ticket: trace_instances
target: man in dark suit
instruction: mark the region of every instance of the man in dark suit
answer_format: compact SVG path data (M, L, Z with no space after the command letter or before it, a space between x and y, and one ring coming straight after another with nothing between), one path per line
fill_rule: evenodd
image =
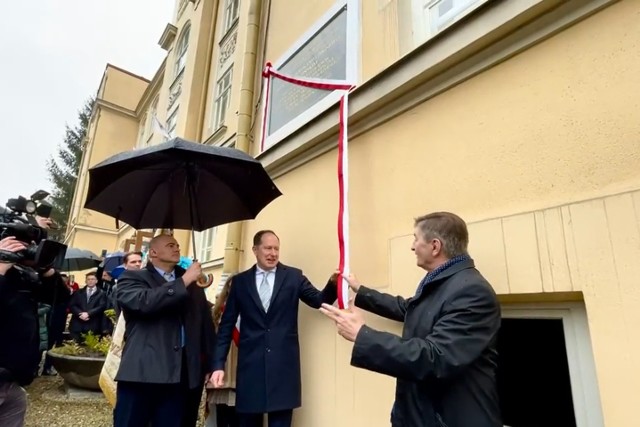
M332 303L336 298L336 286L328 283L322 292L314 287L299 269L279 263L280 241L273 231L263 230L254 235L253 248L257 263L252 268L236 275L227 300L218 331L218 340L215 353L214 372L210 381L214 387L222 387L224 383L224 368L232 336L232 332L239 315L241 320L236 383L236 407L241 427L262 427L264 413L268 414L268 427L290 427L293 409L301 406L301 386L298 332L298 310L299 300L314 308L319 308L323 302Z
M91 272L86 274L86 286L72 295L70 303L70 310L72 314L69 327L70 334L75 341L79 342L83 342L82 335L91 332L96 335L102 335L104 322L103 324L104 311L107 307L107 299L106 295L101 289L96 286L98 282L96 273Z
M465 222L453 213L437 212L416 218L412 249L415 253L418 265L427 271L414 296L408 299L381 293L361 285L353 274L348 277L349 284L356 293L354 305L384 317L404 323L402 337L365 326L363 314L355 309L342 311L324 304L321 311L336 322L339 334L354 344L351 361L353 366L381 373L397 378L396 397L391 416L391 426L396 427L502 427L496 382L497 356L496 341L501 322L500 307L495 293L490 285L476 269L467 251L469 238Z
M149 251L149 264L141 270L127 270L121 275L118 283L117 300L126 320L125 341L120 366L115 379L117 383L117 400L114 412L114 427L194 427L197 421L198 409L205 381L213 369L212 351L215 344L215 331L210 309L203 289L194 284L201 273L201 265L195 261L186 271L177 266L180 259L180 249L176 240L170 235L161 235L151 239Z

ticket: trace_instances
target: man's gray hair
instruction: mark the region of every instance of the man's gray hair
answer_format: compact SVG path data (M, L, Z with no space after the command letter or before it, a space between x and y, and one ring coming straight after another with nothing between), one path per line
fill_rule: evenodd
M467 254L467 250L469 239L466 223L458 216L449 212L436 212L421 216L415 219L414 226L419 228L425 241L436 239L440 240L444 254L449 258L453 258L457 256Z

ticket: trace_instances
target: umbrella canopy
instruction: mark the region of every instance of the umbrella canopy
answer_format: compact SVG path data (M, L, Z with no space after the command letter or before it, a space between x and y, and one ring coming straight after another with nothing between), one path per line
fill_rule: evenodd
M243 152L232 148L209 146L176 138L170 141L143 149L120 153L91 168L89 172L89 186L85 207L108 215L125 222L136 229L159 228L187 229L201 231L221 224L248 219L254 219L263 208L281 194L264 169L260 162Z
M118 279L121 274L125 271L125 269L124 265L120 265L111 270L110 274L113 279Z
M97 267L102 262L99 256L88 250L73 248L68 248L63 262L61 268L62 271L78 271L85 270Z
M121 251L110 253L106 255L102 264L103 270L111 274L112 270L119 266L123 263L124 259L125 253Z

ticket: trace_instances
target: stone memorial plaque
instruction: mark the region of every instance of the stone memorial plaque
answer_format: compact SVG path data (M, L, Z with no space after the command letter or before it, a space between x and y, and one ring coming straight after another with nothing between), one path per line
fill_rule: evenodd
M346 50L347 12L346 7L337 14L282 65L276 70L283 74L296 77L302 77L338 80L346 80ZM271 135L329 95L332 91L313 89L300 86L272 78L269 106L270 110L268 121L267 135Z

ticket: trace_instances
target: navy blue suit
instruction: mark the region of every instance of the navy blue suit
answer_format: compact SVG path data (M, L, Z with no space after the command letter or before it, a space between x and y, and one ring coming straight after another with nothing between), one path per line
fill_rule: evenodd
M300 299L312 308L319 308L322 303L333 303L336 299L336 288L334 284L329 284L321 291L315 288L299 269L278 263L269 309L266 313L259 298L256 282L256 266L235 276L230 291L220 323L214 361L214 370L223 370L225 364L232 336L232 332L239 315L241 319L236 382L236 409L239 414L277 413L290 420L292 408L301 407L301 388L300 357L298 335L298 308ZM288 425L286 421L280 425Z

